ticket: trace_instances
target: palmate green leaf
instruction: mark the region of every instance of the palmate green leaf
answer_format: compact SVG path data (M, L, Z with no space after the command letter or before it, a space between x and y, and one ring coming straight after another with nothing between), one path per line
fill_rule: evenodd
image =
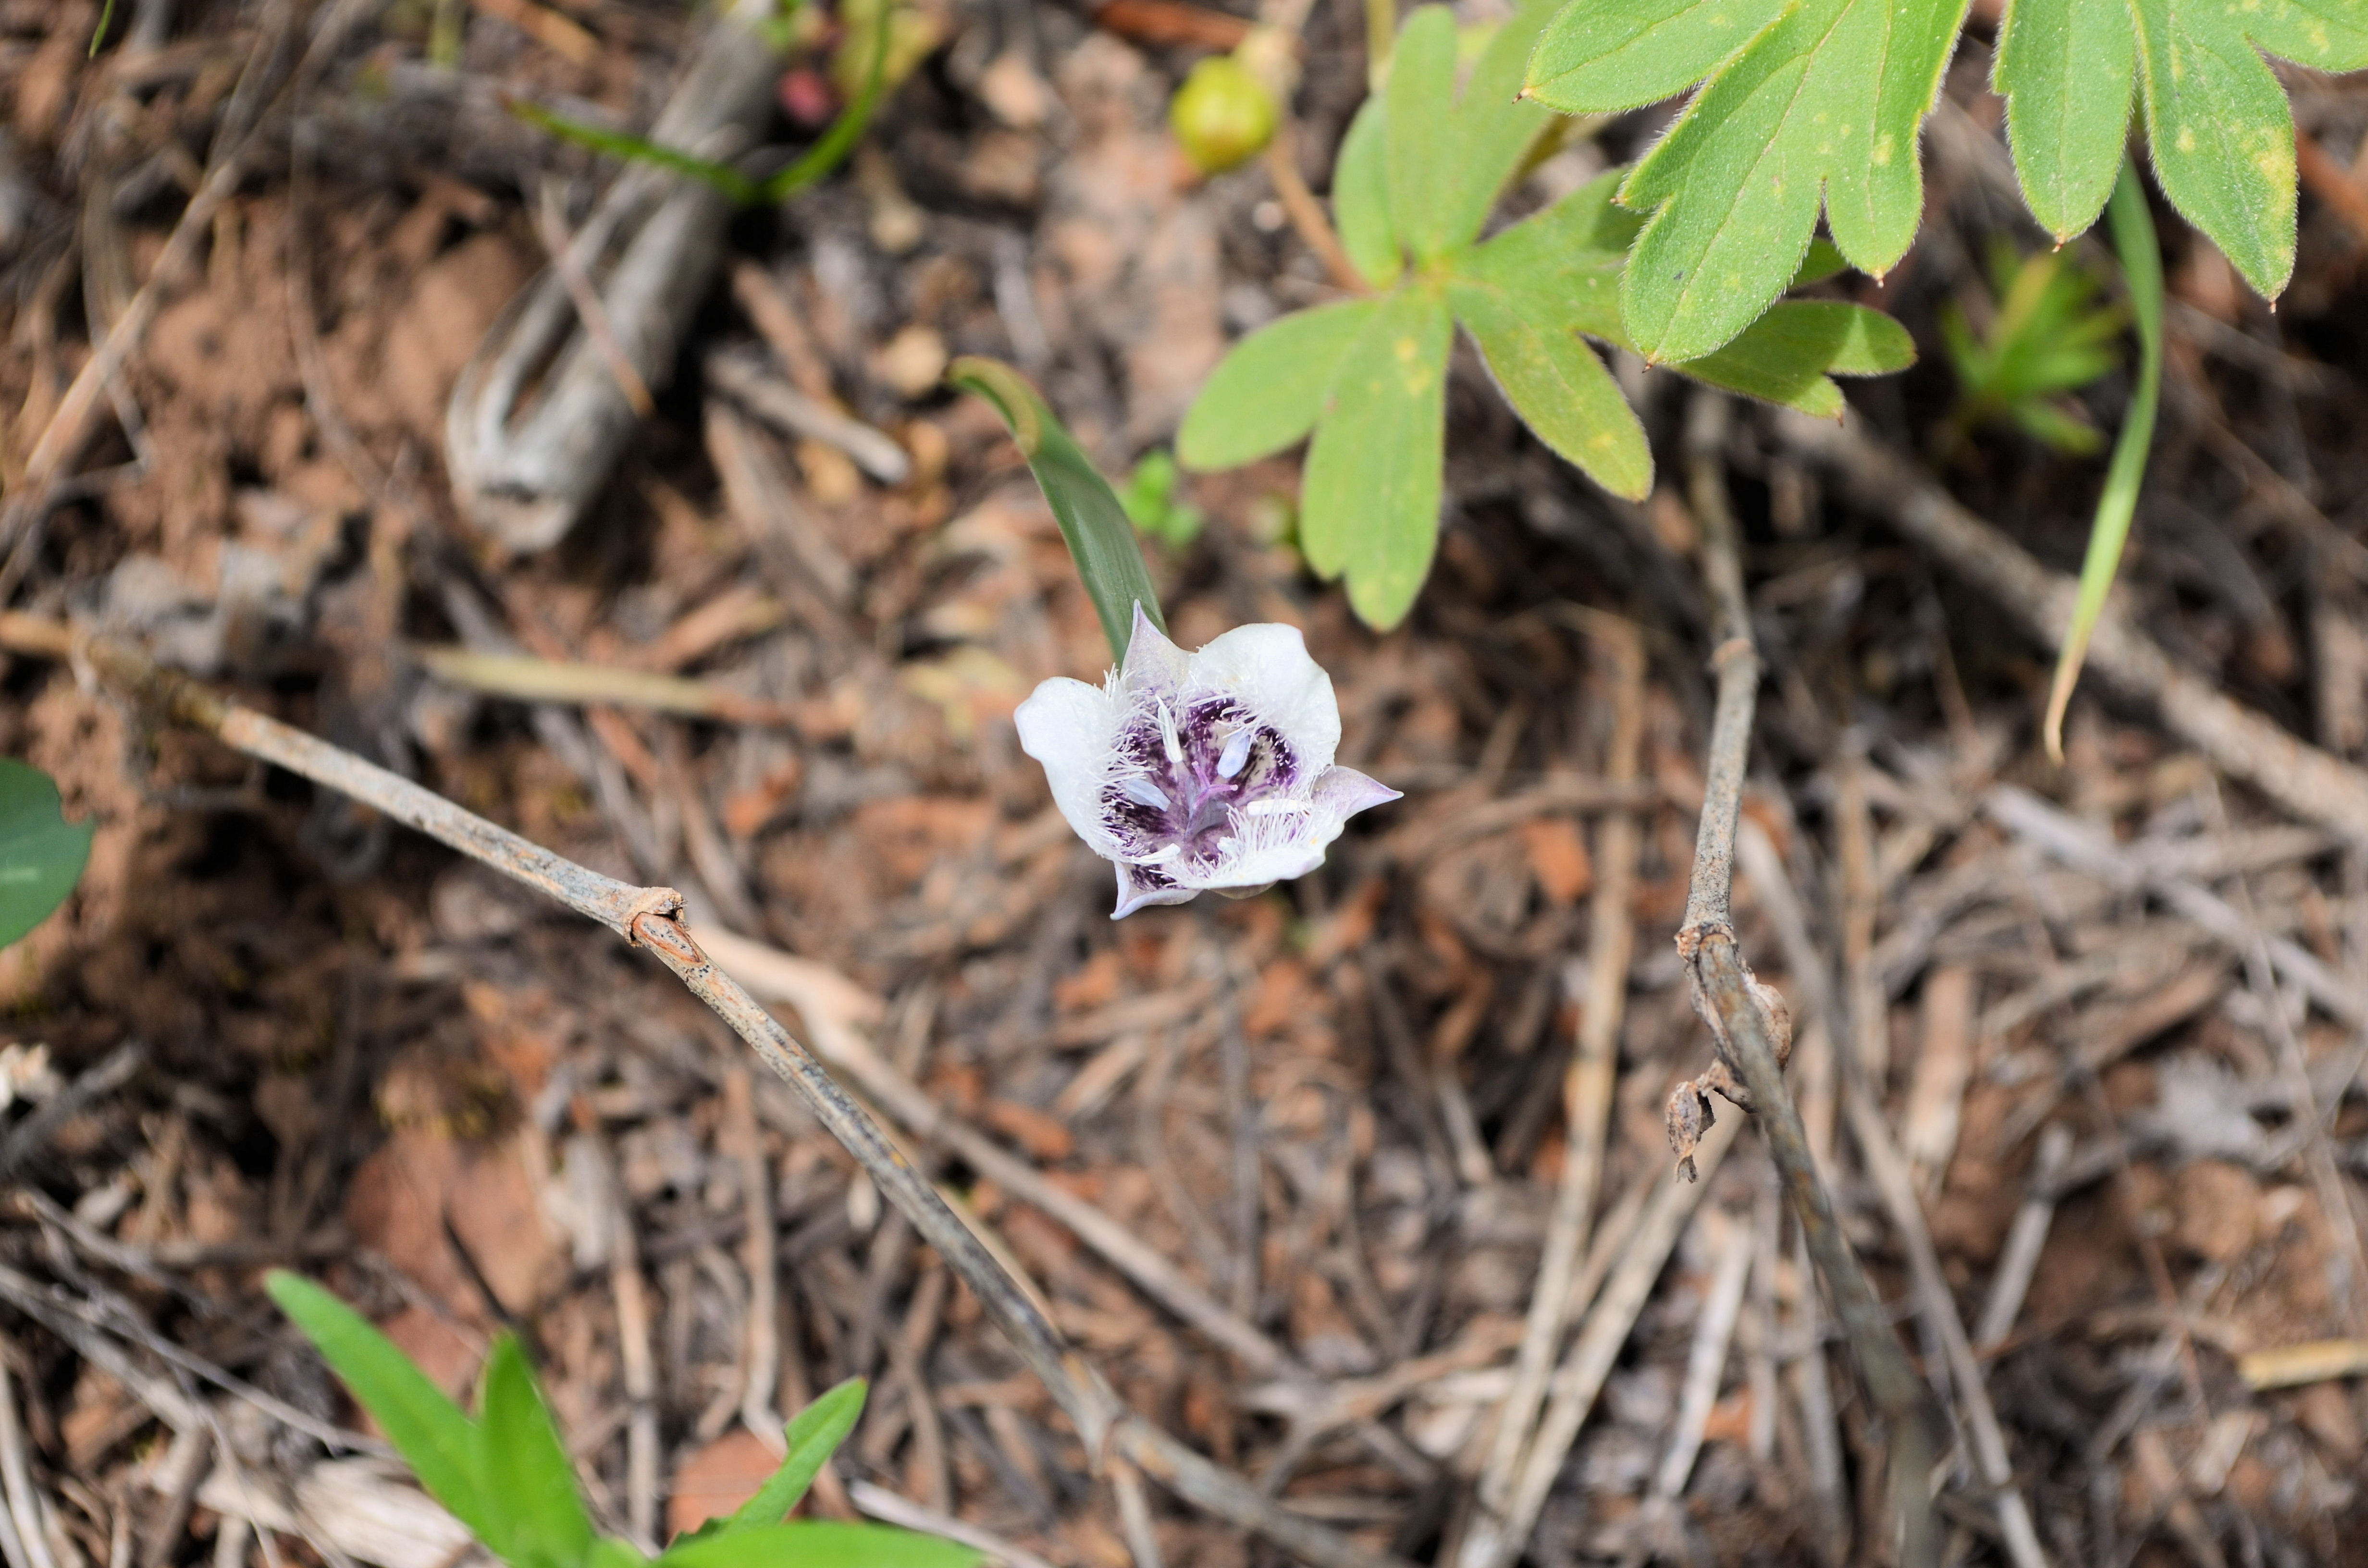
M1535 50L1527 71L1527 91L1549 104L1585 103L1592 112L1615 112L1670 97L1702 79L1781 13L1788 0L1628 0L1622 4L1572 5L1558 16Z
M984 1559L977 1550L951 1540L882 1525L810 1521L754 1527L677 1542L656 1560L666 1568L975 1568Z
M1137 605L1163 632L1166 625L1135 531L1113 489L1045 404L1027 378L1000 361L967 356L954 360L946 372L948 383L985 399L1001 415L1046 497L1084 585L1103 624L1115 663L1122 663L1132 633L1133 609Z
M1652 455L1640 423L1596 351L1577 332L1534 321L1500 290L1475 281L1455 280L1448 283L1447 299L1453 314L1474 339L1498 390L1520 416L1545 444L1613 494L1640 500L1652 489Z
M1705 383L1821 417L1839 417L1845 404L1833 378L1896 373L1916 362L1913 343L1904 327L1886 314L1846 302L1825 301L1782 301L1773 305L1737 338L1714 354L1670 368Z
M283 1312L311 1342L387 1437L430 1495L495 1551L512 1535L507 1502L480 1484L480 1449L476 1426L406 1357L357 1312L318 1285L284 1270L267 1274L264 1287Z
M2368 68L2368 9L2351 0L2131 0L2149 144L2158 184L2176 208L2217 244L2257 291L2274 300L2290 279L2294 260L2296 167L2292 115L2276 77L2256 49L2320 71L2340 72Z
M59 791L48 774L21 762L0 757L0 949L17 941L52 913L71 892L86 862L93 829L89 824L68 824L62 817Z
M2133 103L2135 39L2125 0L2012 0L2003 19L1992 74L1992 88L2006 99L2009 136L2025 200L2040 224L2062 242L2089 227L2102 210L2122 162Z
M1323 413L1338 367L1383 306L1378 299L1336 302L1281 318L1238 340L1205 383L1181 425L1177 440L1178 458L1190 469L1207 471L1235 467L1282 450L1307 437Z
M1378 304L1338 367L1307 456L1303 482L1301 542L1310 565L1324 578L1345 577L1351 608L1368 624L1385 631L1404 618L1425 579L1436 547L1444 453L1444 382L1452 326L1445 302L1429 290L1408 290Z
M1444 6L1421 6L1407 16L1393 52L1389 81L1382 97L1388 203L1397 241L1417 264L1429 263L1476 236L1505 184L1553 116L1543 105L1520 97L1524 63L1552 13L1554 0L1530 0L1491 36L1458 92L1459 35L1452 14Z
M1490 283L1541 330L1583 334L1616 347L1631 347L1616 301L1622 256L1641 221L1610 202L1621 176L1614 171L1474 248L1456 262L1454 277ZM1896 322L1876 311L1841 302L1801 301L1775 304L1734 341L1713 355L1668 367L1706 383L1827 418L1839 415L1843 397L1832 376L1883 374L1914 363L1912 342ZM1517 410L1559 451L1573 455L1509 394Z
M1344 251L1360 275L1375 289L1387 289L1403 272L1404 259L1391 220L1386 142L1381 97L1369 97L1351 121L1334 163L1332 191L1336 222Z
M1699 358L1729 343L1776 298L1802 263L1822 206L1833 241L1851 265L1879 276L1897 261L1914 237L1922 205L1918 131L1936 96L1966 0L1797 0L1719 65L1666 137L1632 170L1619 195L1622 204L1654 213L1639 236L1622 283L1622 317L1636 349L1655 363ZM1545 57L1634 0L1571 0L1551 26L1538 53ZM1577 113L1626 105L1570 93L1539 78L1534 60L1528 91L1553 108ZM1683 13L1696 26L1715 6Z
M500 1499L510 1529L507 1541L485 1535L485 1545L515 1568L580 1568L596 1534L579 1494L569 1456L516 1337L505 1333L495 1340L481 1374L478 1429L479 1475L484 1494Z

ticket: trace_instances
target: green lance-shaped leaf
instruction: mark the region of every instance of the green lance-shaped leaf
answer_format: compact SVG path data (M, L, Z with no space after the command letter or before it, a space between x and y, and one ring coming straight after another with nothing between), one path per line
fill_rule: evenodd
M509 1538L511 1515L505 1502L481 1484L479 1436L475 1426L416 1366L362 1317L318 1285L287 1271L274 1270L265 1277L265 1289L287 1317L303 1333L397 1449L427 1493L491 1548Z
M855 1425L864 1405L869 1384L861 1378L842 1381L811 1402L785 1428L786 1451L780 1465L757 1492L732 1516L725 1528L729 1533L779 1525L803 1497L817 1474Z
M2368 67L2368 7L2350 0L2131 0L2149 143L2158 184L2176 208L2217 244L2257 291L2274 300L2291 278L2294 259L2296 167L2293 122L2284 94L2258 49L2314 69L2337 73Z
M2062 762L2061 729L2066 709L2116 573L2143 479L2158 403L2163 358L2164 292L2158 243L2135 169L2125 162L2109 203L2108 214L2129 295L2141 350L2140 378L2112 453L2103 493L2100 498L2082 569L2073 618L2059 656L2044 727L2047 748L2052 758Z
M1897 261L1914 237L1922 205L1918 131L1935 97L1966 0L1798 0L1720 64L1669 132L1631 172L1619 195L1623 205L1652 211L1623 276L1621 305L1629 335L1638 350L1656 362L1700 358L1733 340L1782 290L1802 263L1822 207L1839 251L1854 266L1879 276ZM1629 0L1574 0L1551 26L1539 55L1605 8ZM1623 106L1566 94L1538 78L1534 59L1528 91L1554 108L1577 113Z
M59 792L48 774L21 762L0 757L0 949L17 941L52 913L71 892L86 862L93 829L89 824L69 824L63 819Z
M1343 359L1383 306L1378 300L1340 301L1286 316L1246 335L1232 347L1197 395L1178 434L1177 455L1189 469L1209 471L1235 467L1287 449L1307 437L1326 407L1326 399Z
M2001 26L1991 85L2006 99L2009 142L2024 198L2033 215L2060 243L2091 226L2103 208L2122 163L2132 108L2136 45L2128 6L2122 0L2011 0Z
M940 1538L880 1525L797 1520L685 1540L669 1548L657 1561L667 1568L976 1568L984 1557L976 1549Z
M579 1494L568 1453L516 1337L505 1333L494 1341L481 1375L479 1400L479 1475L484 1494L500 1499L510 1529L507 1541L484 1536L485 1545L515 1568L580 1568L591 1549L595 1532Z
M1427 290L1409 290L1381 303L1341 362L1309 450L1303 482L1301 542L1310 563L1322 577L1345 577L1351 608L1368 624L1385 631L1405 618L1426 576L1436 547L1444 453L1444 383L1452 326L1445 302ZM1406 64L1402 38L1397 69Z
M1335 218L1343 249L1360 275L1374 289L1385 289L1396 280L1404 267L1404 255L1396 237L1391 214L1385 124L1382 97L1369 97L1353 119L1334 163L1332 191Z
M1133 528L1112 488L1054 416L1025 377L1009 366L989 358L967 357L956 359L948 369L948 383L982 397L997 409L1047 498L1086 588L1102 621L1115 661L1123 662L1137 604L1163 632L1167 628Z

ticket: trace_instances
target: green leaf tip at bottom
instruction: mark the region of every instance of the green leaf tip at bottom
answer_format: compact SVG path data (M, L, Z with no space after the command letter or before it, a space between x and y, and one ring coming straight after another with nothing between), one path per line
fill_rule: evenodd
M781 1464L757 1493L732 1516L727 1529L731 1531L778 1525L801 1502L815 1477L860 1418L868 1393L868 1382L860 1377L841 1382L813 1400L784 1428L785 1452Z
M430 1494L498 1555L511 1536L507 1500L492 1495L480 1483L481 1446L476 1426L420 1369L362 1316L319 1285L285 1270L273 1270L264 1278L266 1292L312 1344L373 1419Z
M93 832L92 824L70 824L63 819L57 787L49 775L23 762L0 757L0 949L13 943L54 912L71 892L86 862Z
M1043 402L1031 382L1016 369L992 358L966 357L952 361L946 377L948 384L983 398L996 409L1043 492L1105 631L1116 664L1123 662L1137 604L1164 633L1166 625L1135 531L1115 491Z
M657 1561L670 1568L975 1568L985 1558L976 1549L946 1539L882 1525L797 1520L686 1540L668 1549Z
M2107 207L2140 344L2141 364L2137 388L2117 438L2083 562L2074 612L2056 666L2044 725L2044 743L2052 761L2063 762L2062 726L2067 705L2118 568L2142 483L2158 404L2163 358L2164 290L2158 244L2146 198L2134 166L2124 162Z

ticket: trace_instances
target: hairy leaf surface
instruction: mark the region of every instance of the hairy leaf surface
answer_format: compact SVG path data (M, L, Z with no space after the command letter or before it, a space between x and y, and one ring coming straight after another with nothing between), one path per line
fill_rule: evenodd
M1302 544L1310 564L1324 577L1345 577L1351 608L1371 626L1389 628L1404 618L1427 575L1437 540L1443 460L1445 371L1452 328L1445 303L1430 291L1410 290L1381 304L1342 361L1307 455L1303 486Z

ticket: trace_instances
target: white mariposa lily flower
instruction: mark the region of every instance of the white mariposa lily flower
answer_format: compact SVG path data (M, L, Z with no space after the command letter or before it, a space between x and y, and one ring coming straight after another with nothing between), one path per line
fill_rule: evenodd
M1314 870L1351 814L1400 796L1364 774L1333 764L1341 727L1331 680L1308 653L1299 630L1280 623L1239 626L1188 655L1151 623L1139 604L1124 664L1099 687L1061 676L1042 682L1015 712L1021 747L1044 767L1056 805L1085 843L1117 867L1117 919L1146 905L1186 903L1204 889L1244 893Z

